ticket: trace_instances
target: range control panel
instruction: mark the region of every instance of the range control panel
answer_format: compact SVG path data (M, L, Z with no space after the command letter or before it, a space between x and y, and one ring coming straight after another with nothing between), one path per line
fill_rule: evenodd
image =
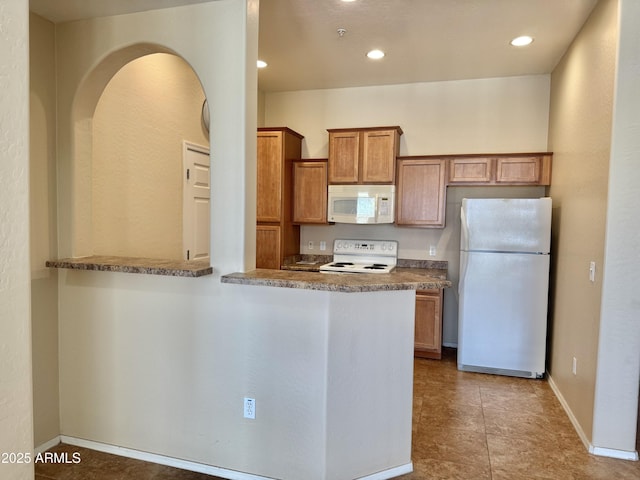
M339 255L371 255L390 256L394 257L397 256L398 242L391 240L360 240L336 239L334 242L334 246L333 253Z

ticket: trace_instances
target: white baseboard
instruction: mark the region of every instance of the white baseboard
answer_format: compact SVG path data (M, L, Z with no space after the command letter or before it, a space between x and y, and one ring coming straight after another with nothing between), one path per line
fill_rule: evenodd
M35 454L39 454L44 452L54 447L60 443L61 443L61 439L60 436L57 436L52 439L34 448L34 452Z
M61 435L52 446L54 446L61 442L67 444L121 456L145 461L177 468L215 476L231 480L273 480L272 478L255 475L199 463L141 451L69 436ZM387 480L413 471L412 462L404 465L363 477L357 480Z
M639 461L638 451L629 451L599 447L595 446L590 446L589 451L591 454L619 459L626 460Z
M216 476L230 480L273 480L269 478L217 467L209 465L146 452L79 438L62 435L61 440L63 443L121 456L154 463L210 475Z
M357 480L387 480L395 477L413 472L413 465L411 461L410 463L379 472L377 473L356 479Z
M548 382L552 390L560 402L563 408L567 414L578 435L588 452L594 455L620 459L638 461L639 457L637 451L630 451L597 447L591 444L581 426L575 417L568 404L560 392L552 377L547 373Z

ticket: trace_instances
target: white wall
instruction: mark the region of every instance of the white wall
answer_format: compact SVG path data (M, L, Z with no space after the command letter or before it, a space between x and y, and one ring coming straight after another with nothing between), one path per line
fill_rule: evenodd
M33 447L33 429L31 370L30 280L29 239L29 53L28 1L24 0L8 0L0 8L0 81L0 173L0 304L0 363L2 367L0 375L0 452L29 453ZM33 479L33 465L29 463L2 463L0 465L0 477L21 480Z
M255 221L255 208L247 204L255 193L250 185L255 184L255 166L250 160L255 154L255 136L246 139L246 115L255 123L256 92L248 84L256 80L244 78L247 67L245 49L252 49L247 43L245 26L240 29L231 27L245 9L258 11L253 1L223 0L198 5L66 23L57 26L58 93L59 253L61 257L92 254L91 224L92 220L91 183L92 117L99 97L113 74L131 60L150 53L171 52L179 55L190 64L200 79L211 108L211 128L212 188L224 203L234 208L213 209L212 228L212 256L235 270L252 258L246 256L244 237L245 227ZM250 155L246 166L245 155ZM230 48L232 41L239 43Z
M31 269L32 273L31 292L31 310L33 367L34 439L35 445L40 445L58 436L60 428L59 419L58 329L58 307L57 273L45 267L45 262L57 256L56 183L56 130L55 126L56 100L55 65L55 29L52 23L34 14L30 14L29 32L30 36L30 204Z
M552 257L551 337L552 341L549 371L587 437L591 436L594 394L597 359L598 326L600 319L602 278L600 274L604 261L609 164L617 40L617 6L615 1L606 1L598 4L552 74L552 86L549 141L551 149L557 151L550 194L554 201L552 249L558 253ZM588 274L590 261L595 261L597 270L596 281L591 284ZM573 357L577 360L577 375L572 374Z
M301 362L290 363L292 353L307 359L312 342L321 349L327 346L305 328L307 321L325 315L326 292L296 291L299 301L291 302L291 290L220 285L219 274L255 267L255 199L257 11L257 2L226 0L196 6L75 22L58 26L59 184L60 251L63 255L80 254L91 247L88 201L91 197L83 182L91 178L91 126L93 110L110 75L133 57L153 51L173 51L188 61L202 82L211 106L212 198L212 276L195 279L69 270L59 270L60 403L62 435L233 469L282 478L307 478L298 472L318 471L318 448L305 436L304 422L323 438L322 420L307 414L284 419L291 406L315 409L313 404L284 398L268 379L281 379L301 397L325 404L326 398L317 396L318 370L325 371L327 362L301 370L301 376L282 375L283 368L298 372ZM248 424L242 419L242 396L249 388L263 407L272 401L272 414ZM405 410L400 411L406 429L397 447L409 454L410 409L408 393ZM404 347L410 339L411 304L405 302ZM290 323L299 322L289 338L283 338ZM356 450L354 459L367 455L371 449ZM269 324L284 326L275 336ZM389 293L395 297L411 295L406 291ZM405 391L409 392L411 379L404 378ZM318 308L308 308L312 296ZM352 461L341 459L343 466Z
M554 247L558 252L553 280L552 303L552 342L550 378L566 406L580 436L591 452L625 458L637 458L636 437L640 367L640 329L635 279L640 268L637 252L639 226L634 206L639 203L637 158L640 151L638 125L638 25L640 10L636 1L602 0L597 6L552 74L552 93L550 115L550 147L558 152L550 194L554 199ZM596 261L595 283L588 280L589 261ZM572 373L573 356L577 359L576 375Z
M401 141L400 155L411 155L545 151L547 142L549 75L531 76L365 87L270 93L265 94L265 126L287 126L304 135L303 158L326 158L328 150L328 128L342 128L393 125L400 125L404 132Z
M640 244L640 219L638 215L640 172L637 161L640 157L640 95L640 31L637 27L640 22L640 4L633 0L622 0L619 5L618 18L619 23L618 68L616 77L606 226L605 263L603 274L602 301L598 348L598 362L595 393L593 434L592 443L596 449L615 450L630 452L637 457L638 379L640 378L640 302L638 297L637 280L640 269L640 256L637 249Z
M219 280L220 274L251 269L255 264L255 199L257 12L257 1L224 0L191 6L60 24L56 27L58 68L58 180L59 256L79 255L91 250L90 190L85 188L91 177L91 127L93 111L108 79L123 65L138 56L154 52L172 52L184 58L198 75L211 108L212 206L211 260L215 274L209 277L193 279L99 272L59 271L60 400L61 434L214 465L220 461L216 448L216 422L222 421L213 401L230 402L227 378L212 371L214 353L225 348L242 348L243 337L233 340L217 327L220 319L232 319L240 302L251 312L252 302L225 294ZM233 378L243 378L251 374L249 366L227 367L223 364L215 367ZM243 448L232 453L243 457Z
M368 87L272 93L265 93L265 126L287 126L303 134L303 158L326 158L328 151L328 128L398 125L403 128L400 155L411 155L547 151L548 110L550 89L549 75ZM457 345L457 286L459 259L459 214L462 197L544 197L544 187L450 187L447 192L446 229L427 229L387 226L301 226L301 253L330 254L334 238L395 239L399 241L399 256L403 258L448 260L449 264L449 277L455 285L445 291L443 342L449 345ZM326 241L328 250L324 252L317 250L320 240ZM436 257L427 256L431 245L437 246ZM308 250L308 241L313 241L316 249Z

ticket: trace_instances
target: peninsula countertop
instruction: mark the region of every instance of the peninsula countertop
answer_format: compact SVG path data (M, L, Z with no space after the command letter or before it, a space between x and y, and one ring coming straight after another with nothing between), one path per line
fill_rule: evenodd
M421 290L447 288L451 286L451 282L447 278L447 268L414 268L398 267L392 273L378 274L365 274L323 273L312 271L258 269L243 273L238 272L221 276L221 283L252 285L339 292L365 292L399 290Z
M84 257L68 258L47 261L46 266L50 268L62 268L67 269L101 271L132 273L152 275L178 276L185 277L198 277L213 274L213 269L208 262L194 261L164 260L165 259L112 256L100 256L94 255Z

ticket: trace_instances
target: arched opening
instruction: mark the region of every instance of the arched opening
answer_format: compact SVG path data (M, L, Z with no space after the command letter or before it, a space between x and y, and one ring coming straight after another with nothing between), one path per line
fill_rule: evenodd
M205 95L198 77L189 64L176 54L154 45L136 45L111 54L88 75L79 90L73 107L74 163L73 214L73 256L106 255L182 260L185 256L184 250L183 193L186 177L184 171L185 142L209 149L209 134L202 122L202 107Z

